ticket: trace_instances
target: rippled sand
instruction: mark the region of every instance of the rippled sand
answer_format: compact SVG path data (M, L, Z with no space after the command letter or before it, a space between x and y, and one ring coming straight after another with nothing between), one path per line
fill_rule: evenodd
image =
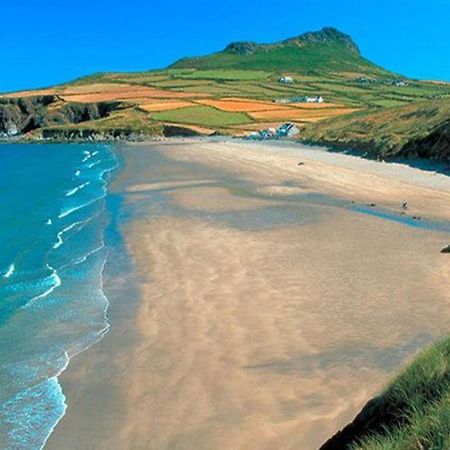
M137 299L126 298L118 286L128 275L109 277L112 331L101 343L74 361L63 380L69 403L68 412L49 442L49 448L136 449L315 449L343 424L420 348L448 332L450 259L438 252L450 235L417 228L354 211L342 205L341 200L374 201L387 208L397 208L405 191L413 202L414 213L438 218L442 202L450 200L450 193L421 174L418 182L407 173L374 173L369 161L355 172L340 162L309 159L304 166L297 166L299 156L304 161L308 154L236 144L182 142L124 148L127 166L112 188L126 199L121 211L131 212L132 220L122 219L120 226L135 264ZM302 197L304 192L325 194L326 202Z

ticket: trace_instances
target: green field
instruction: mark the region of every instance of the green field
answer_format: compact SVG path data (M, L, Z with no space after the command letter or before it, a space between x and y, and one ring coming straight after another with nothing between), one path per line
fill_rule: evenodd
M185 79L195 79L199 80L203 79L210 80L235 81L263 80L268 78L272 73L264 71L246 70L196 70L185 74L179 74L178 77Z
M224 112L208 106L195 106L186 108L158 113L154 113L151 115L154 120L165 122L169 122L202 126L211 127L223 127L251 123L251 120L245 113Z

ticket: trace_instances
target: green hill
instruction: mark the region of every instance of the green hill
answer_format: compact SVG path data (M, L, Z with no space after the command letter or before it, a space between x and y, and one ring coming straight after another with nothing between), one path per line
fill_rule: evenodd
M308 32L294 38L271 44L259 44L252 42L234 42L227 46L223 51L206 56L190 58L184 58L173 64L170 68L191 68L207 70L216 69L260 70L275 71L290 71L307 75L347 72L375 76L392 76L393 74L377 66L361 56L359 49L350 37L334 28L328 27L316 32Z

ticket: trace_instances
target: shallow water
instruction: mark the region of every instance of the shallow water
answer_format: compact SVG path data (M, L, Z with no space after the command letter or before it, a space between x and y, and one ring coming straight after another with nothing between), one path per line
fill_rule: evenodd
M58 376L66 367L70 358L101 338L108 328L105 312L108 302L102 291L102 273L107 251L102 238L107 221L105 209L106 186L109 172L116 167L117 162L109 147L102 145L0 145L0 301L0 440L0 449L37 449L42 447L54 427L66 410L65 396L58 382Z

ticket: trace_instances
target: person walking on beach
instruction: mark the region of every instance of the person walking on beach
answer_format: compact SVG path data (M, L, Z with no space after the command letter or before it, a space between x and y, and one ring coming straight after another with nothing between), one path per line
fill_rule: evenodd
M404 200L403 200L402 204L402 208L403 210L407 210L408 206L408 203L406 199Z

